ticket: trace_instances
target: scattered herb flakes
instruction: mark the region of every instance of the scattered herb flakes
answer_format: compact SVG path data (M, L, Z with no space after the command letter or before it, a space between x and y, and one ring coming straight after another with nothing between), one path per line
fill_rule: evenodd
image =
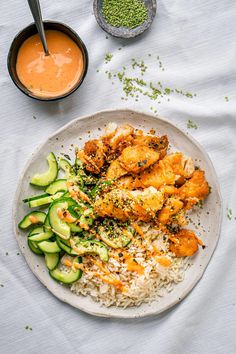
M71 160L70 156L67 154L62 153L62 154L66 159Z
M189 119L187 123L187 128L190 129L197 129L198 127L196 123L192 120Z
M143 60L140 62L136 61L136 59L132 58L131 61L132 68L135 69L137 66L140 70L141 75L144 75L145 71L146 73L147 67L144 62ZM125 71L125 69L127 68L123 67Z
M37 119L36 116L33 116L33 119Z
M105 62L106 64L112 60L113 56L113 54L109 53L108 52L105 56Z
M231 221L233 216L232 209L230 208L225 209L227 210L227 218Z
M225 96L224 98L226 102L229 102L229 100L228 96Z
M133 70L133 74L129 76L126 74L127 69L124 65L121 70L117 72L111 72L107 70L105 72L107 75L108 79L115 78L112 82L113 84L118 81L120 83L123 92L121 96L121 100L125 100L132 99L137 102L142 95L148 98L153 101L157 101L160 105L162 98L166 97L166 101L170 101L169 96L172 94L176 94L184 96L191 99L196 95L189 92L184 92L183 90L174 88L167 87L159 81L155 82L143 79L148 68L143 59L138 61L133 57L130 62L129 69ZM159 58L159 57L157 57L159 61L159 66L163 69L163 65Z
M4 287L4 284L0 284L0 287Z
M26 328L24 329L32 331L32 327L28 325L24 327Z
M7 252L4 254L7 256L10 254Z
M18 253L17 251L17 256L20 255L19 251Z

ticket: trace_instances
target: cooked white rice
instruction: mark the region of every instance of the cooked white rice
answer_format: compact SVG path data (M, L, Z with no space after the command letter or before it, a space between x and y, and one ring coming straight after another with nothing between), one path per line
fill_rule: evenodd
M127 291L122 291L118 289L113 285L106 283L97 276L95 273L104 274L88 257L83 257L83 264L86 270L80 280L71 285L71 291L79 295L89 296L94 300L107 307L114 305L121 307L138 306L143 303L149 303L165 295L166 292L170 292L174 288L174 284L180 282L184 279L185 271L188 266L188 258L178 258L168 251L168 241L164 234L159 230L154 229L146 224L142 224L141 227L145 234L145 238L138 236L134 237L138 240L138 244L134 241L129 245L127 250L138 263L144 267L144 274L140 275L136 272L127 270L125 261L123 259L117 260L111 254L108 261L105 266L125 287ZM167 267L159 264L154 257L147 258L143 245L148 250L153 251L153 244L157 250L162 251L164 255L172 261L171 265Z

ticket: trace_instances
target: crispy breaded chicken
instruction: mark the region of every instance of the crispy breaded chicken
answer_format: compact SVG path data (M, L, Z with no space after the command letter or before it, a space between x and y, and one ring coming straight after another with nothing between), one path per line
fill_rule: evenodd
M96 214L102 217L109 217L117 219L122 221L133 220L138 220L147 221L154 217L157 210L161 209L164 199L162 193L153 188L142 191L129 192L128 190L115 189L108 193L103 195L99 199L95 201L94 208Z
M138 176L138 180L139 180L141 186L147 187L152 186L158 189L162 186L165 185L174 185L176 180L176 176L173 171L173 170L170 165L164 164L164 159L159 161L159 162L155 164L147 170L142 173Z
M143 190L135 190L130 192L131 195L137 200L140 205L145 208L146 211L150 210L151 211L156 212L162 208L164 201L164 197L162 192L158 191L153 187L150 187Z
M152 186L158 189L163 186L168 185L174 185L181 177L186 178L190 178L194 171L194 166L191 158L187 158L181 153L174 153L164 157L164 158L154 165L149 169L140 174L139 178L140 182L140 185L144 185L145 187Z
M169 143L168 138L166 135L160 137L156 136L151 136L140 134L134 136L133 145L143 145L148 147L160 153L160 159L164 158L165 154L166 155Z
M135 146L131 146L124 149L118 159L112 161L107 171L106 177L108 180L117 179L126 174L131 173L135 174L139 173L145 169L146 169L151 165L158 161L160 154L154 150L145 146L141 145L137 145Z
M109 180L116 180L123 176L127 174L127 170L122 167L118 159L112 161L108 168L106 175L106 179Z
M136 146L132 146L125 148L119 158L120 165L130 173L132 173L136 174L141 172L146 169L151 165L152 165L159 160L160 154L154 150L148 147L142 145L138 145Z
M127 189L131 191L132 190L137 189L141 187L139 180L133 176L129 175L126 175L120 178L116 181L116 187L122 189Z
M134 137L133 139L134 128L128 124L122 124L124 125L118 127L116 123L111 123L107 126L105 135L102 136L102 140L104 144L108 147L107 161L111 161L115 159L123 150L125 148L128 146L132 145L133 141Z
M77 157L84 163L85 167L88 171L96 174L100 173L101 169L103 166L105 162L105 156L107 149L106 147L101 140L94 139L89 141L85 143L84 149L78 151L77 153Z
M164 206L158 215L158 220L163 224L169 223L168 222L172 216L176 214L181 210L183 206L183 202L181 201L177 198L169 197L171 198L168 198Z
M169 247L170 251L174 253L176 257L182 257L191 256L197 252L198 251L198 247L199 241L194 232L190 230L185 229L181 229L178 233L171 237L170 238L170 243Z
M187 202L187 209L192 207L194 205L200 200L202 200L206 198L206 197L209 193L209 187L208 183L205 178L205 174L204 171L199 170L195 170L197 171L194 171L193 176L183 184L184 185L179 188L179 197L183 200Z
M117 219L124 222L130 219L138 219L140 216L140 219L146 218L146 211L135 199L128 191L117 189L115 189L108 193L105 194L95 201L94 205L94 209L96 214L102 217L108 217Z
M167 156L163 159L164 164L167 166L167 165L171 166L172 169L175 174L176 175L180 177L189 178L193 175L194 169L194 164L192 158L188 158L180 152L176 152Z

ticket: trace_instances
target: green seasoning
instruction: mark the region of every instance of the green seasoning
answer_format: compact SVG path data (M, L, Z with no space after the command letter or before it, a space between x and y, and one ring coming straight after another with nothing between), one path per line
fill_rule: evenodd
M189 119L187 123L187 128L190 129L197 129L198 128L196 123L192 120Z
M227 218L230 220L232 220L233 212L232 214L232 209L231 208L227 208Z
M131 58L130 63L127 63L127 66L123 66L119 71L107 70L106 69L105 73L110 80L113 85L117 83L121 86L122 94L121 99L127 101L128 99L132 99L137 102L141 97L145 97L151 101L153 105L149 108L155 113L157 113L156 107L154 107L156 103L160 104L163 98L165 97L167 101L170 101L170 97L175 94L184 96L187 98L192 99L197 95L189 92L184 92L182 89L176 88L167 87L159 81L162 76L161 75L164 67L158 55L151 63L152 67L156 72L155 77L152 78L155 80L150 80L150 76L148 72L148 67L144 60L136 60L135 58ZM107 53L104 59L106 64L110 65L107 60ZM148 56L151 57L150 53Z
M113 26L118 27L122 27L120 26L126 27L131 29L139 26L146 21L148 17L148 13L147 9L142 1L138 0L103 0L102 10L103 14L106 21Z
M106 64L112 60L113 54L109 53L108 52L105 56L105 62Z

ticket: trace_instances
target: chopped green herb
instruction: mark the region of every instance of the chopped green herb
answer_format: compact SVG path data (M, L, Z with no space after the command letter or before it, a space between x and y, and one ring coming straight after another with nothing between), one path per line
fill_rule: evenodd
M148 13L147 9L145 5L142 1L138 0L104 0L102 6L102 12L106 21L113 26L118 27L136 28L137 27L146 21L148 17Z
M62 154L66 159L71 160L70 156L67 154L62 153L64 154Z
M25 325L25 329L28 330L32 331L32 327L31 327L27 325L26 327Z
M230 220L232 220L233 215L232 210L231 208L227 208L227 218Z
M197 129L198 127L196 123L192 120L189 119L187 123L187 128L190 129Z
M229 100L228 96L226 96L224 97L226 102L230 101Z
M144 161L140 161L137 163L138 167L141 167L147 163L147 160L142 160Z
M107 63L111 61L113 57L113 54L109 53L108 52L105 56L105 62Z
M174 89L169 87L165 87L159 80L156 84L151 81L145 81L143 78L148 68L143 59L139 61L132 57L131 62L130 69L133 69L135 75L128 76L126 73L126 66L122 66L122 71L120 71L113 73L113 77L118 79L118 81L122 86L123 93L120 98L127 101L128 98L132 98L136 101L138 101L137 95L138 93L138 97L141 95L146 97L153 101L157 101L159 105L161 102L161 98L165 97L175 93L182 95L188 98L193 98L194 94L178 89ZM105 71L109 79L112 78L108 71ZM169 96L166 100L170 101ZM113 83L117 82L114 79Z
M0 287L4 287L4 285L2 284L0 284Z

